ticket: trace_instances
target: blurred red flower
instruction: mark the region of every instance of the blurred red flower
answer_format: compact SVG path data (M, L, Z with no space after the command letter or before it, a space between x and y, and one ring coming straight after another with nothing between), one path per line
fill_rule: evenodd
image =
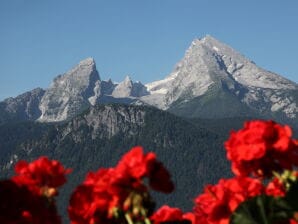
M195 217L193 213L189 213L183 214L183 212L178 208L172 208L167 205L164 205L158 210L150 217L150 220L152 220L154 224L171 223L175 222L176 223L194 223L194 221Z
M168 192L172 191L174 186L170 179L170 175L161 163L157 161L154 153L144 153L142 147L136 146L124 155L115 168L100 169L96 172L90 172L83 183L75 190L71 197L70 204L68 210L72 223L85 223L80 221L82 217L89 222L94 222L91 220L96 220L100 223L106 220L105 222L111 221L117 210L126 211L130 209L134 212L134 216L138 216L135 211L140 211L145 208L148 212L152 210L153 203L148 192L148 188L142 179L146 177L149 178L149 182L153 189ZM80 205L79 201L83 201ZM147 204L144 208L143 204Z
M236 132L232 132L229 139L224 143L227 151L227 157L232 163L232 170L235 175L247 176L251 174L256 176L267 177L272 177L272 171L280 171L283 169L291 169L294 165L298 165L298 147L294 139L291 139L292 132L289 126L282 126L272 121L266 121L257 120L253 121L245 122L244 128Z
M57 192L56 188L63 185L66 181L66 175L72 171L69 169L65 169L60 162L54 160L50 160L46 157L41 157L36 160L30 163L24 161L20 161L16 164L15 169L16 175L11 179L15 182L20 185L25 185L37 193L42 194L49 196L55 195Z
M57 224L61 223L60 218L57 213L55 204L48 202L47 198L42 197L32 192L25 186L21 186L10 180L4 180L0 182L0 223L13 224L38 224L42 223L47 224Z
M266 195L275 196L275 197L280 196L285 196L286 192L285 186L284 185L281 180L275 177L276 178L272 178L274 179L268 183L265 190Z
M234 210L238 207L239 204L249 198L262 194L264 190L262 183L258 180L247 177L236 177L229 179L221 179L218 184L214 185L209 185L205 187L204 193L198 196L195 200L195 205L194 209L196 218L196 223L199 224L228 224L230 216Z

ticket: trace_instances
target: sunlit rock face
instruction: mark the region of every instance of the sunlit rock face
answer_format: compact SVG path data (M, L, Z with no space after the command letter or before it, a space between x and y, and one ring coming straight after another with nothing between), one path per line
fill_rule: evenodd
M201 39L194 40L182 59L176 66L173 72L164 79L150 83L146 85L150 95L142 98L143 101L164 110L171 109L175 112L176 108L192 103L194 107L202 107L202 105L208 105L208 98L215 98L219 96L214 93L214 89L221 89L217 92L225 92L249 109L257 113L268 114L275 113L290 119L297 119L298 108L297 106L298 84L286 79L281 76L263 69L259 67L253 62L229 46L208 35ZM193 99L197 99L198 103L194 103ZM193 114L194 118L197 115ZM197 109L191 108L195 111Z
M129 76L126 76L124 80L118 84L116 86L113 92L112 91L112 96L116 98L133 97L139 97L144 96L149 94L146 87L141 83L139 82L133 82Z
M95 63L92 58L87 58L79 63L79 64L65 74L57 76L53 81L50 87L46 91L40 103L39 107L41 111L41 115L38 120L40 121L53 122L62 121L74 116L87 107L96 103L97 99L100 95L100 80L98 72L97 72Z
M41 112L39 109L39 104L45 92L42 88L37 88L30 91L24 93L14 98L11 97L4 100L4 101L0 102L0 124L5 123L9 121L28 120L35 120L39 118L41 114Z

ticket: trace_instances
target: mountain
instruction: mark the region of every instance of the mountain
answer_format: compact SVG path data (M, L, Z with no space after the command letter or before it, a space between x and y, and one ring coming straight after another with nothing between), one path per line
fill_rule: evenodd
M114 104L116 105L97 105L86 110L79 115L63 123L45 123L28 121L20 123L8 123L0 126L0 178L10 174L16 161L21 159L32 160L42 155L61 161L65 166L73 168L73 172L69 175L67 184L63 189L59 197L65 215L65 207L68 203L68 197L76 185L81 182L88 171L104 167L114 166L123 154L134 145L142 145L146 151L153 151L170 171L176 186L176 191L172 195L154 194L159 206L164 203L190 210L193 206L192 200L202 189L206 183L215 183L221 177L230 175L229 163L224 159L226 151L222 149L223 139L217 134L211 132L197 124L196 126L183 119L152 107Z
M74 116L83 110L96 103L97 99L100 95L100 80L98 72L97 72L95 63L92 58L87 58L79 63L78 65L68 72L62 75L57 76L52 83L50 87L46 91L40 102L39 107L42 115L37 119L40 121L53 122L58 121L62 121Z
M38 107L45 92L42 88L38 88L31 91L29 91L14 98L8 98L1 102L0 103L0 125L4 123L10 122L14 122L24 120L34 120L38 119L41 115L41 112Z
M139 97L144 96L149 94L147 91L146 87L139 82L136 82L134 83L129 76L126 76L123 82L119 83L115 88L112 93L112 96L115 98L135 97Z
M271 118L291 120L297 120L298 110L298 86L297 84L278 75L260 68L254 63L227 45L222 43L209 35L201 39L194 40L183 58L176 66L173 72L163 80L157 81L146 85L151 95L142 99L150 104L157 98L159 99L158 104L154 104L159 108L170 111L181 116L191 117L214 118L232 117L241 115L246 116Z
M176 66L173 72L164 79L143 85L142 83L132 81L128 75L121 83L101 80L94 60L90 58L85 59L65 74L57 76L49 88L45 90L37 89L14 98L10 98L0 103L0 124L12 120L37 120L41 122L58 122L70 119L88 107L96 104L117 103L144 105L150 105L183 117L192 118L204 118L211 119L230 118L235 116L272 119L286 123L298 125L298 84L274 73L264 70L232 48L210 36L194 40L183 58Z

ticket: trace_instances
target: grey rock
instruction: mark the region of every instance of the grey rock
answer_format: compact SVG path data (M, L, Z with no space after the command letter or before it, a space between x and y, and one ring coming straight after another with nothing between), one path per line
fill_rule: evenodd
M117 85L118 84L114 84L110 78L108 81L101 81L101 95L112 95L112 93Z
M115 98L135 97L141 97L149 94L146 87L140 82L133 82L129 76L126 76L125 79L116 86L111 95Z
M40 103L39 107L42 113L38 120L42 122L53 122L62 121L70 118L79 113L83 110L90 106L90 104L94 105L100 96L100 80L98 72L97 72L95 63L92 58L87 58L81 62L71 70L68 72L55 78L49 89L47 89Z
M132 106L126 107L121 106L117 107L117 106L106 105L99 108L95 107L91 107L82 117L73 119L64 130L63 136L66 136L77 130L83 126L91 129L91 139L100 138L111 138L120 132L124 133L127 135L133 135L137 134L140 128L144 125L145 119L145 111ZM77 139L78 142L82 139Z
M41 115L41 111L39 109L39 103L45 92L44 90L40 88L36 88L35 90L29 91L14 98L8 98L4 100L4 101L0 103L0 114L1 112L0 125L1 123L5 123L8 121L31 120L35 120Z

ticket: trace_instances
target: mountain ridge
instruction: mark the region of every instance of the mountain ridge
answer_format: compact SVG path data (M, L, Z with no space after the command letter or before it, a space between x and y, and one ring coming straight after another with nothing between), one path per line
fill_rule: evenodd
M194 40L183 57L170 74L163 79L145 84L131 80L128 75L121 83L115 83L110 80L101 80L93 58L88 58L82 61L67 72L55 78L49 88L40 93L41 98L37 108L35 102L35 107L30 110L36 111L33 117L22 106L32 99L26 99L20 100L21 96L14 102L15 111L23 111L24 115L15 116L21 119L34 120L42 122L60 122L71 118L85 109L98 103L118 103L151 105L160 109L169 111L180 116L210 118L204 108L213 108L212 104L221 99L227 102L219 102L223 105L220 110L214 110L213 116L218 117L235 114L228 112L234 107L241 108L241 114L253 113L260 117L264 117L298 123L298 84L276 74L259 67L253 62L229 46L208 35L203 38ZM6 117L10 107L7 99L0 103L0 113ZM35 95L29 91L27 95ZM211 97L210 92L215 95ZM192 114L191 111L198 111ZM224 98L219 98L224 95Z

